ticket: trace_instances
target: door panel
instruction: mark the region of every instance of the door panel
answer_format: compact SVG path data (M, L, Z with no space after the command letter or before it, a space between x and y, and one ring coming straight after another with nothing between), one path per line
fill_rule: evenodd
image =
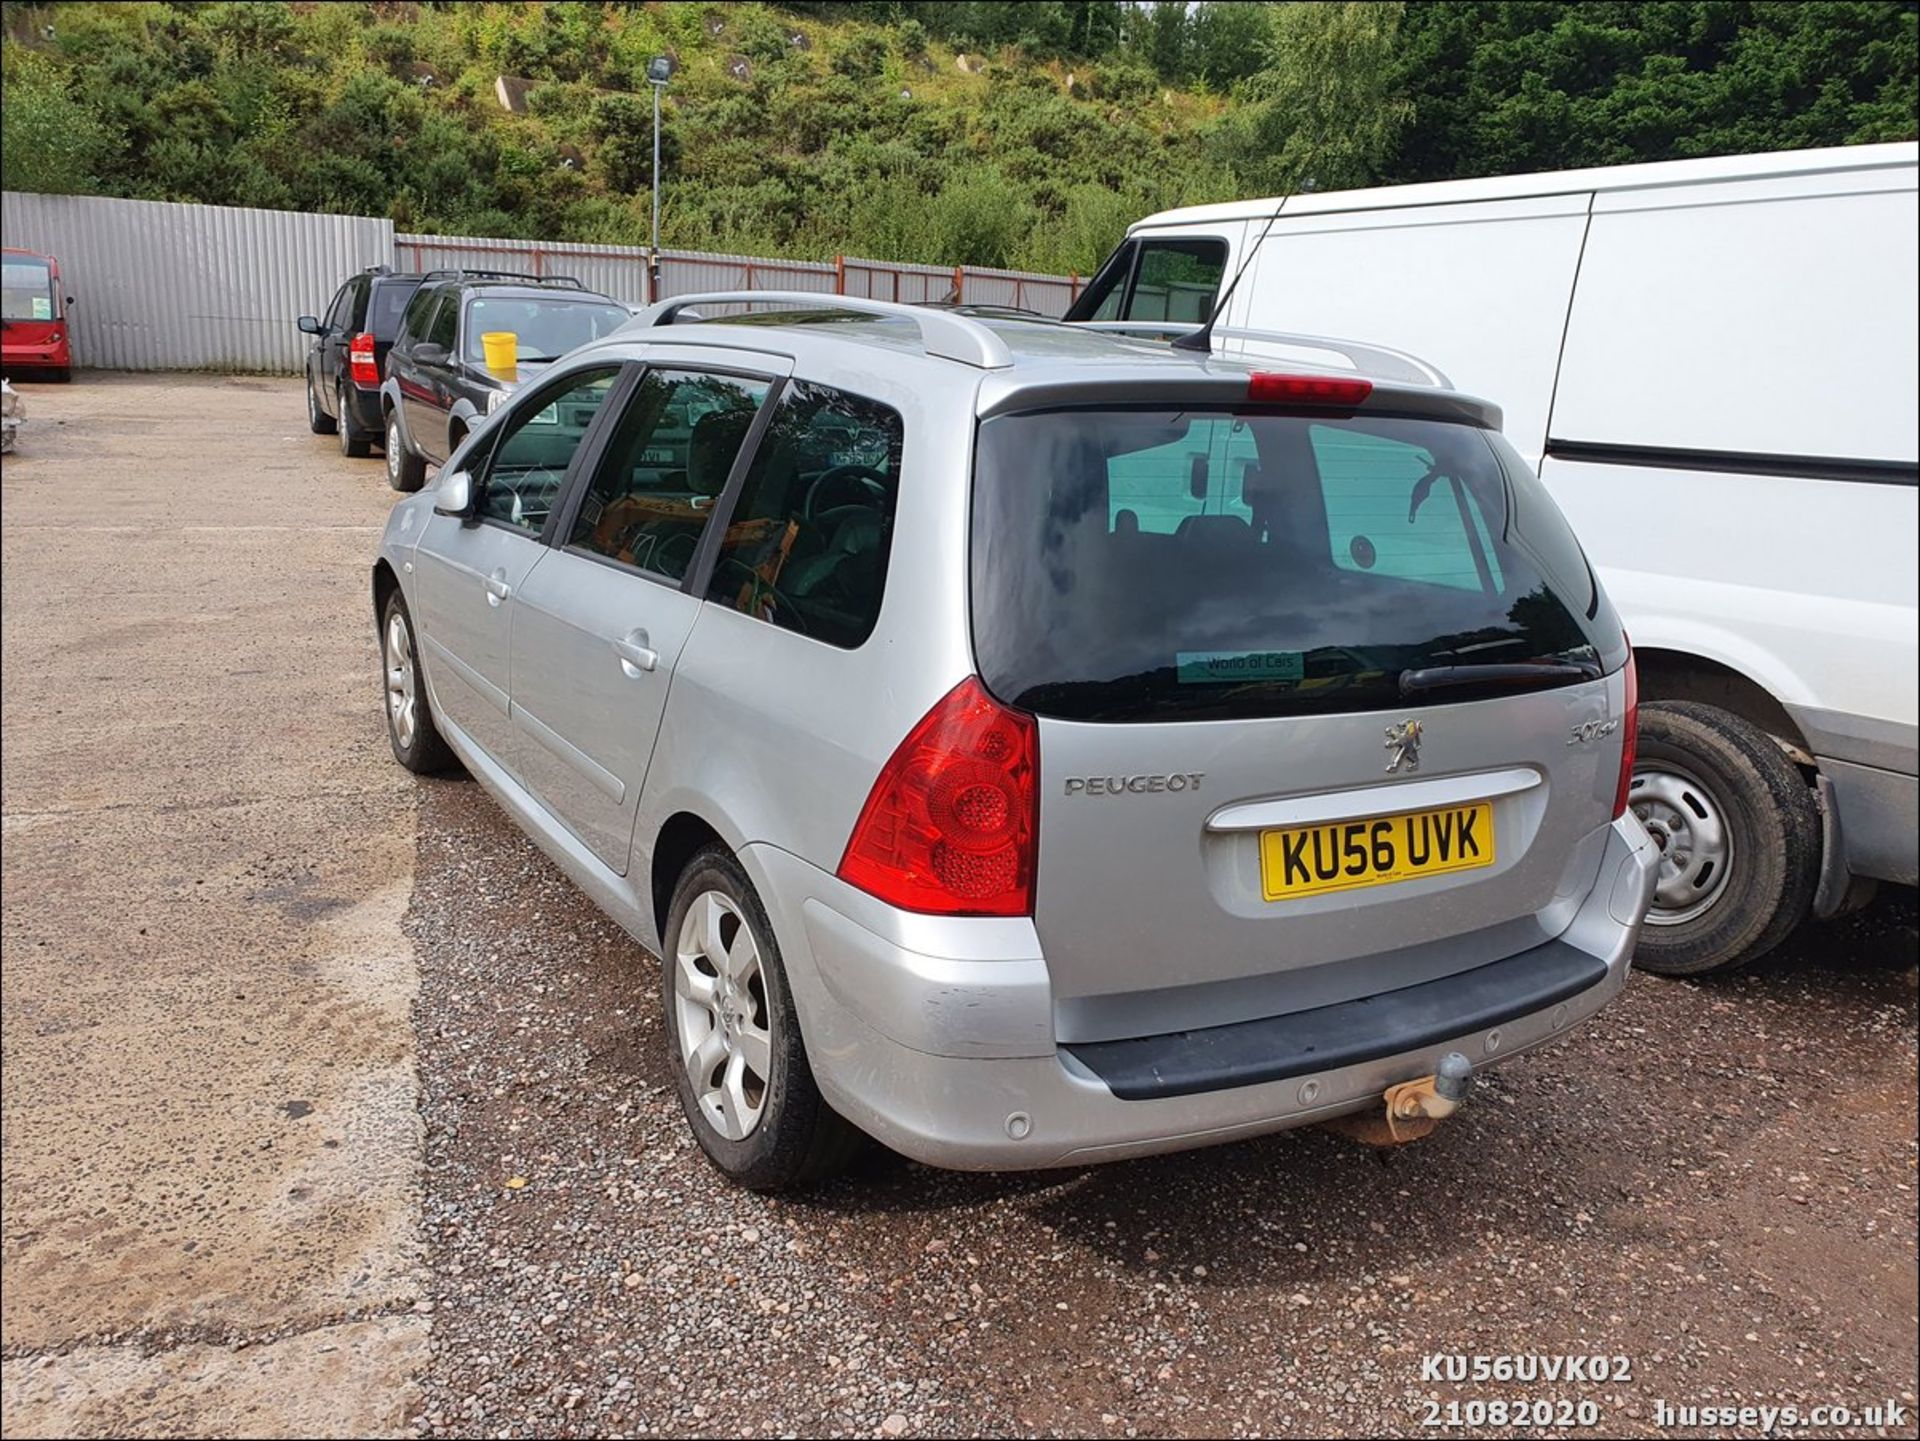
M612 869L625 873L635 808L662 715L672 670L699 609L699 601L671 586L575 552L552 554L522 588L515 625L513 722L517 772L551 812Z
M513 770L509 706L512 621L515 596L546 552L536 533L509 525L466 522L437 514L432 517L416 551L416 624L435 700L444 714L497 763Z
M626 872L638 799L664 711L670 678L701 604L684 589L709 518L772 388L772 378L675 371L650 371L630 390L575 512L564 548L541 566L520 598L513 639L513 709L517 763L530 791L609 867Z
M498 764L517 774L511 717L512 636L524 584L549 551L542 539L548 515L621 372L619 366L601 366L567 375L520 402L505 419L476 484L475 520L433 514L416 552L416 624L436 700L445 714Z

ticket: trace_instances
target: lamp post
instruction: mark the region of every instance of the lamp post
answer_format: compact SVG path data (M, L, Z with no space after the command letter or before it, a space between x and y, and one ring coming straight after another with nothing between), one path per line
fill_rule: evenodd
M649 253L649 303L659 301L660 275L659 257L660 173L660 119L661 95L671 75L672 63L667 56L653 58L648 66L647 77L653 93L652 191L651 238Z

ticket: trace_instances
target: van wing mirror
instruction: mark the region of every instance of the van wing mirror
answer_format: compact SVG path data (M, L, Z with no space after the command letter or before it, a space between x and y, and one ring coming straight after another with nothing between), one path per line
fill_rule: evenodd
M463 469L450 472L437 480L433 504L436 513L463 519L469 518L473 512L474 486L471 474Z
M300 332L311 335L319 335L323 333L323 327L317 317L310 315L301 315L297 321L297 327ZM69 306L73 303L70 297L68 302Z
M1205 452L1195 453L1190 457L1189 478L1190 495L1197 500L1204 500L1208 492L1209 474L1209 457Z

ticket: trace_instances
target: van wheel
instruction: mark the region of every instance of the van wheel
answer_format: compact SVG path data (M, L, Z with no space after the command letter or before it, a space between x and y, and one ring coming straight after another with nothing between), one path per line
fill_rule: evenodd
M398 763L415 774L437 774L454 768L457 760L434 724L418 657L418 648L405 598L396 586L383 607L381 633L384 708L391 748Z
M402 435L397 414L390 411L387 416L384 448L388 480L392 489L403 492L414 492L419 490L425 479L425 461L408 449Z
M735 858L723 847L711 846L694 855L676 886L663 937L662 976L670 1063L684 1112L705 1155L731 1180L756 1191L774 1191L813 1182L839 1171L859 1148L861 1134L827 1105L813 1079L776 941L759 898Z
M1683 976L1730 970L1757 959L1780 943L1807 914L1816 888L1820 856L1820 821L1815 794L1770 736L1728 711L1694 702L1657 702L1642 706L1629 804L1662 851L1655 895L1633 963L1656 974Z
M334 419L326 415L319 402L314 378L310 368L307 373L306 396L307 416L311 433L325 435L335 434L336 424Z
M370 454L371 444L370 436L356 422L349 402L345 383L341 381L336 390L336 408L338 419L338 432L342 454L349 458L365 458Z

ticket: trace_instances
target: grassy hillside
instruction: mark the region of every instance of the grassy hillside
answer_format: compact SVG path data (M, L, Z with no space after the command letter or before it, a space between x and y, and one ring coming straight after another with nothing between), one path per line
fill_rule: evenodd
M770 254L831 255L1090 271L1130 219L1161 207L1250 194L1914 137L1916 132L1917 8L1910 0L1591 0L1578 6L1474 0L1326 4L1091 0L860 0L848 4L664 3L12 3L4 3L4 185L385 216L412 230L635 243L647 239L652 134L646 65L660 53L676 62L665 117L663 241L670 246ZM495 96L502 75L524 105L510 114Z
M677 61L664 118L664 245L773 254L833 254L1088 271L1128 220L1161 206L1229 195L1233 180L1222 165L1195 165L1198 133L1223 111L1221 99L1163 86L1137 62L1041 62L1011 48L980 56L928 38L920 26L837 22L756 5L667 4L621 7L557 3L433 7L410 4L78 4L7 7L8 186L28 112L44 112L31 145L56 186L143 197L389 216L411 230L645 243L651 163L651 114L645 67L659 53ZM523 115L508 114L494 93L501 74L533 80Z

